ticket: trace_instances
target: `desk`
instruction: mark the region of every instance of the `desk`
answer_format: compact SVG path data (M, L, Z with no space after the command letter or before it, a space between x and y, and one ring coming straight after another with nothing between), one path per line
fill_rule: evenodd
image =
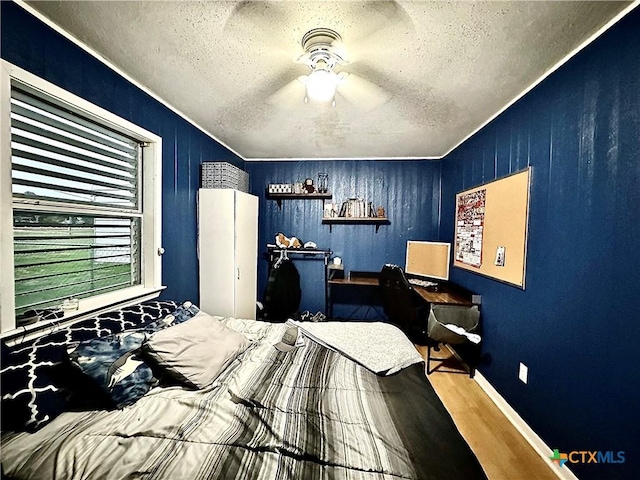
M418 286L413 286L414 290L426 301L432 304L448 304L455 305L472 306L471 295L464 292L459 289L447 283L443 283L435 287L426 288ZM379 283L377 272L369 272L365 275L350 276L347 278L332 278L328 279L326 292L327 296L327 319L333 319L333 311L332 288L336 286L371 287L377 287Z
M464 295L448 286L444 285L445 286L439 286L437 290L433 290L418 286L413 286L414 289L428 302L432 304L446 304L468 306L472 306L473 304L469 296Z

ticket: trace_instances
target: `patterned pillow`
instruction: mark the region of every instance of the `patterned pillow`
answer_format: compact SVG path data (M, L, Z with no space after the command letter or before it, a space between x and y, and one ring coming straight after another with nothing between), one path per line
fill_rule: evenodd
M13 354L3 342L1 359L2 371L1 379L2 393L2 401L1 414L2 430L21 430L34 431L58 416L64 409L64 399L58 393L59 389L53 384L46 371L51 362L43 362L33 366L33 368L26 370L19 365L10 365L15 360L29 362L27 351L23 350Z
M158 383L151 370L138 355L138 350L148 335L143 331L128 331L69 345L67 351L70 362L92 379L109 394L118 409L134 402L149 391L154 386Z
M151 388L159 384L158 378L140 355L140 347L150 334L184 322L196 315L199 311L198 307L189 302L185 302L172 313L161 319L146 325L143 329L123 332L83 342L68 344L67 353L70 362L86 375L92 379L103 391L107 393L118 409L133 403L148 392Z
M93 397L94 392L81 382L77 384L61 363L66 355L65 348L68 342L76 342L133 328L139 328L166 316L177 308L177 302L153 300L111 311L57 330L53 333L9 348L2 342L2 357L0 365L0 383L2 390L2 418L1 430L6 431L35 431L52 420L64 411L69 409L70 389L74 390L75 398L79 399L72 408L82 405L88 409L104 402Z
M150 332L155 332L181 323L195 316L201 310L190 301L186 301L175 309L172 313L161 319L151 323L144 327L144 330Z

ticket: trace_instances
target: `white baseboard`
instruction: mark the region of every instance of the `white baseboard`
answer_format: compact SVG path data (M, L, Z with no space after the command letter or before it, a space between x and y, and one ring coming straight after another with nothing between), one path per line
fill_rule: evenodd
M550 458L553 454L552 450L531 428L507 402L483 376L476 369L474 379L477 383L524 438L552 469L561 480L579 480L565 464L561 467L553 463Z

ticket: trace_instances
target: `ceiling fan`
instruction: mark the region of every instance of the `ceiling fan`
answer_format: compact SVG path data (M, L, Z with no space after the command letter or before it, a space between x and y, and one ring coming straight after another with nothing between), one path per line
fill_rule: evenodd
M301 76L269 97L268 102L280 104L287 98L290 102L293 97L303 99L305 103L330 103L332 107L336 105L336 92L349 102L357 104L360 108L367 109L374 108L387 101L389 96L378 86L357 75L343 71L336 72L334 68L345 66L349 64L341 36L334 30L327 28L315 28L305 33L302 38L301 45L304 52L294 62L307 65L310 69L309 74ZM304 86L304 96L302 92L300 86Z
M270 57L278 67L265 72L262 83L255 93L260 100L284 110L295 109L305 102L319 106L349 103L359 110L372 110L391 99L393 90L402 80L395 71L388 69L385 55L392 58L399 47L398 40L408 41L415 33L412 19L397 0L333 2L309 2L301 1L273 2L242 0L234 5L225 23L225 30L229 32L229 37L244 46L253 44L269 46L261 55L261 60ZM278 25L283 32L309 30L302 36L295 53L289 57L292 45L287 34L274 33L274 25ZM284 67L284 55L291 59L289 66ZM305 75L300 75L302 65L309 69ZM298 30L297 24L306 24L306 28ZM312 28L315 24L325 28ZM344 40L338 32L342 30ZM307 21L312 16L314 21Z

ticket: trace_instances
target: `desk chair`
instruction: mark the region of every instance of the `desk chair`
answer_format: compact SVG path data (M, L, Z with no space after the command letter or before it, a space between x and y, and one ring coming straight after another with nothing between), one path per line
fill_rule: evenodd
M450 369L442 369L442 365L450 358L432 356L432 350L440 352L440 344L454 344L459 345L468 344L468 338L463 334L455 333L443 325L452 324L463 328L465 332L477 332L479 324L479 312L477 306L470 307L451 305L432 305L421 297L409 283L401 267L391 264L387 264L382 267L379 279L379 284L382 290L383 308L388 320L402 330L413 343L428 347L426 371L427 376L436 370L443 372L456 373L467 373L465 371ZM475 361L468 365L468 373L473 378L475 371ZM439 366L432 370L431 366L432 359L441 362Z
M430 343L427 333L430 304L423 299L413 288L409 283L401 267L391 264L385 264L382 269L379 278L383 302L383 309L388 321L402 330L413 343L420 345L429 345Z

